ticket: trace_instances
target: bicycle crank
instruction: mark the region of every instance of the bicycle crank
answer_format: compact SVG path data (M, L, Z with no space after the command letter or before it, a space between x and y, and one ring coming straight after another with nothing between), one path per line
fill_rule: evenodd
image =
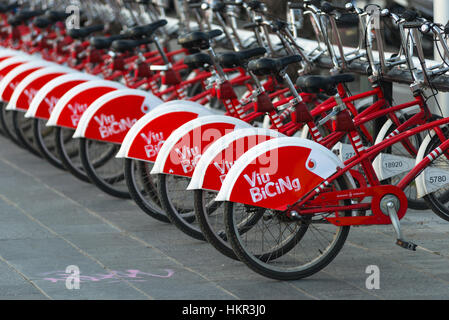
M404 240L403 235L401 229L400 221L397 213L400 206L400 201L395 195L389 194L384 196L380 202L380 208L383 214L390 217L392 224L397 236L396 244L402 248L413 251L416 251L417 245L411 242Z

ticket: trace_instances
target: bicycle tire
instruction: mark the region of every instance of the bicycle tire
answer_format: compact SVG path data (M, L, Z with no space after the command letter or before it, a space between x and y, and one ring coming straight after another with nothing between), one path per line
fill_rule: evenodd
M196 220L193 201L193 192L186 189L190 178L163 174L157 174L157 184L158 194L161 202L161 206L171 223L184 233L197 240L206 241L206 240L199 226L195 224ZM191 203L186 201L191 200Z
M438 216L444 220L449 222L449 190L446 185L446 187L442 193L440 189L428 194L423 197L432 211ZM426 149L425 154L426 156L440 145L441 141L439 137L435 135L431 139L431 140ZM449 160L443 155L438 157L430 163L434 166L436 166L439 168L443 167L447 168L449 165ZM449 136L447 128L444 135ZM446 163L446 165L443 164Z
M17 137L13 126L12 117L13 113L10 111L6 110L5 105L4 103L1 103L0 122L3 131L6 137L10 139L13 143L22 148L23 148L23 146Z
M224 255L234 260L239 260L239 259L233 250L231 245L227 240L224 222L224 212L220 211L224 208L224 203L218 203L219 207L213 212L209 212L206 205L207 201L206 198L210 193L215 195L218 193L210 192L203 190L194 190L194 202L195 214L202 232L207 241L218 251ZM217 216L221 213L221 217Z
M234 210L236 206L241 205L231 202L225 202L225 218L226 230L228 238L236 255L251 269L259 274L268 278L284 281L291 280L297 280L312 276L327 266L335 258L342 248L347 238L350 227L337 227L325 222L324 218L320 220L304 219L299 225L299 221L291 222L290 226L297 226L298 230L293 229L291 232L292 236L286 246L286 252L282 254L284 241L281 241L277 254L274 258L267 257L262 246L261 252L251 252L249 247L252 236L260 227L254 225L249 231L245 232L244 237L240 237L238 226L235 215ZM324 226L330 229L336 229L333 233L334 235L326 248L313 249L312 245L319 245L323 240L310 239L309 235L314 236L313 228L310 227ZM300 246L304 248L319 254L316 258L302 263L300 259L305 259L312 254L302 253L288 261L292 251ZM289 221L278 213L272 212L274 218L268 219L258 219L263 224L269 225L272 221L282 223L288 223ZM342 178L336 180L335 189L340 190L347 189L346 181ZM295 264L295 267L289 267L281 268L280 263L288 263ZM325 234L324 228L315 234ZM343 214L347 216L351 215L351 211L347 211ZM291 247L293 239L296 242L294 248ZM248 245L244 244L242 238L248 241ZM269 250L272 250L272 245L268 243ZM350 201L346 200L344 204L350 204ZM273 230L278 229L276 225Z
M90 179L85 172L81 162L79 147L79 142L71 138L75 131L74 129L59 127L55 127L55 141L56 151L62 163L68 172L70 172L73 176L82 181L87 183L91 183Z
M131 159L125 159L125 167L124 172L126 181L131 197L143 212L157 220L166 223L171 223L161 206L157 189L157 181L150 174L153 164L148 162Z
M81 138L79 142L80 144L80 155L84 170L93 183L100 189L106 193L117 198L126 199L131 199L131 197L125 181L123 159L119 159L115 158L116 155L120 146L115 144L101 142L84 138ZM97 150L105 146L106 147L104 151L100 151L101 153L98 157L93 154Z
M52 165L57 168L62 170L66 170L65 166L60 159L57 152L54 137L55 127L45 127L46 120L35 118L33 122L33 131L35 144L43 158L44 158Z
M25 118L23 112L16 111L12 111L12 121L14 130L17 137L21 144L29 151L34 155L40 158L43 158L37 146L34 138L33 127L33 119Z

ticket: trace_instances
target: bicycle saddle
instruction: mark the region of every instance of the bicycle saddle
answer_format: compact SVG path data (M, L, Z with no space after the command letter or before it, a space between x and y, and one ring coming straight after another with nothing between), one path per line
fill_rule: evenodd
M21 6L17 3L13 3L15 4L6 5L8 4L0 4L0 13L5 13L10 12Z
M36 18L36 21L35 19L34 24L37 28L44 29L48 27L52 24L52 21L50 19L43 17L38 17L40 18Z
M245 50L238 52L230 52L222 53L218 55L217 60L223 68L227 68L244 67L252 57L253 58L258 57L263 55L266 53L266 49L262 47Z
M214 38L219 36L223 33L220 29L216 29L208 32L195 31L178 37L178 44L187 49L193 49L195 48L204 50L210 47L209 41Z
M289 56L275 59L269 58L263 58L256 60L250 61L248 65L248 70L259 76L275 74L277 73L289 65L295 63L302 61L302 57L298 55Z
M64 21L70 16L70 13L66 13L65 11L59 11L49 10L51 11L47 11L45 15L51 22L55 22Z
M36 10L32 11L28 10L24 10L19 12L8 20L8 23L13 26L16 26L21 24L38 16L44 15L45 11L41 10Z
M35 17L43 15L46 12L43 10L22 10L17 13L16 16L23 21L29 20Z
M116 35L107 37L96 37L92 38L91 43L95 48L99 50L103 49L107 49L111 47L112 43L117 40L121 40L129 38L130 37L126 34L120 34Z
M68 35L74 39L82 39L87 37L93 33L102 31L104 30L104 26L105 25L101 24L99 25L95 25L81 28L77 29L69 29L67 33L68 33Z
M319 93L323 90L330 95L335 94L335 87L340 83L349 83L355 81L355 77L351 74L340 74L342 75L328 76L315 76L317 75L305 76L299 77L296 82L297 87L302 91L306 93Z
M114 50L120 52L132 51L133 50L144 44L147 44L153 41L151 38L143 38L145 39L133 40L116 40L112 42L111 47Z
M130 37L139 38L144 36L146 37L150 37L160 28L166 25L167 25L167 20L163 19L146 25L138 26L132 28L128 31L126 32L129 36Z
M191 69L197 69L212 65L213 63L211 58L208 54L204 53L199 53L191 55L187 56L184 60L184 63Z

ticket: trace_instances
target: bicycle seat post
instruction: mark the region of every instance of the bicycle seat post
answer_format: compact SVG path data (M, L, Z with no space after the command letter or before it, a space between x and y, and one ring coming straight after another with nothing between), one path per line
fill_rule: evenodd
M159 53L160 54L163 61L166 66L170 66L171 68L171 64L159 40L158 36L154 35L153 38L153 40Z
M301 97L296 89L296 88L287 72L287 67L285 68L279 72L279 74L286 83L287 86L294 97L294 100L290 103L293 105L295 105L303 101L302 97Z
M215 52L211 45L210 47L206 50L210 56L214 65L214 69L216 70L218 78L218 84L219 84L227 80L226 74L224 73L223 69L219 63L217 61L217 57Z

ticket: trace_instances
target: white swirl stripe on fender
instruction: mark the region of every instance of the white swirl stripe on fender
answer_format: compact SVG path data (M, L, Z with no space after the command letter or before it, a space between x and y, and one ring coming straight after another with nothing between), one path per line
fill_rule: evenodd
M47 126L57 126L59 118L64 109L66 108L68 103L72 100L72 98L87 90L100 87L108 87L116 89L126 89L125 86L117 82L105 80L93 80L95 81L90 81L79 85L75 87L70 90L58 101L51 114L50 118L47 123Z
M28 94L24 90L34 81L42 77L47 75L54 74L65 73L66 74L76 72L75 70L66 67L56 66L49 67L43 68L32 73L23 79L19 84L15 90L5 110L17 110L17 104L19 97L23 94Z
M177 112L188 112L198 114L199 117L213 114L212 111L206 108L198 103L185 100L175 100L161 104L158 108L154 109L138 120L128 132L126 136L116 157L121 158L127 158L134 141L139 138L138 136L141 131L152 121L157 118L168 113Z
M118 89L120 90L113 91L102 96L89 106L82 116L80 120L77 128L72 138L83 138L92 118L98 110L102 108L105 104L112 100L120 97L129 96L139 96L146 97L142 106L147 106L150 108L154 108L158 106L163 103L160 99L151 94L144 91L132 89Z
M39 90L33 99L25 115L26 118L31 118L35 116L37 110L40 105L50 92L50 91L59 86L65 83L78 80L83 81L87 81L94 80L98 79L98 77L84 73L80 72L72 73L60 76L50 81L43 87Z
M179 140L187 134L200 127L205 125L217 123L225 123L235 125L234 130L241 128L251 127L248 123L233 117L218 115L213 115L209 116L204 116L188 122L173 132L172 133L165 142L160 150L155 163L151 172L151 174L156 174L163 173L165 165L171 151L175 147Z
M288 137L284 138L278 138L264 142L254 147L247 152L236 161L223 182L222 187L214 201L229 201L233 191L235 183L245 169L258 157L271 151L285 147L299 147L306 148L310 150L309 160L314 159L315 166L313 170L314 174L324 179L326 179L336 172L338 167L342 168L345 166L342 162L333 152L321 145L312 141L300 138ZM281 166L286 164L282 163Z
M274 130L257 128L243 128L245 129L240 129L226 135L219 139L215 142L206 150L197 164L193 174L192 179L187 189L187 190L191 190L202 189L203 183L206 178L205 174L206 170L211 164L212 161L225 149L229 147L229 145L235 141L244 137L255 136L265 136L275 138L285 137L285 135Z

